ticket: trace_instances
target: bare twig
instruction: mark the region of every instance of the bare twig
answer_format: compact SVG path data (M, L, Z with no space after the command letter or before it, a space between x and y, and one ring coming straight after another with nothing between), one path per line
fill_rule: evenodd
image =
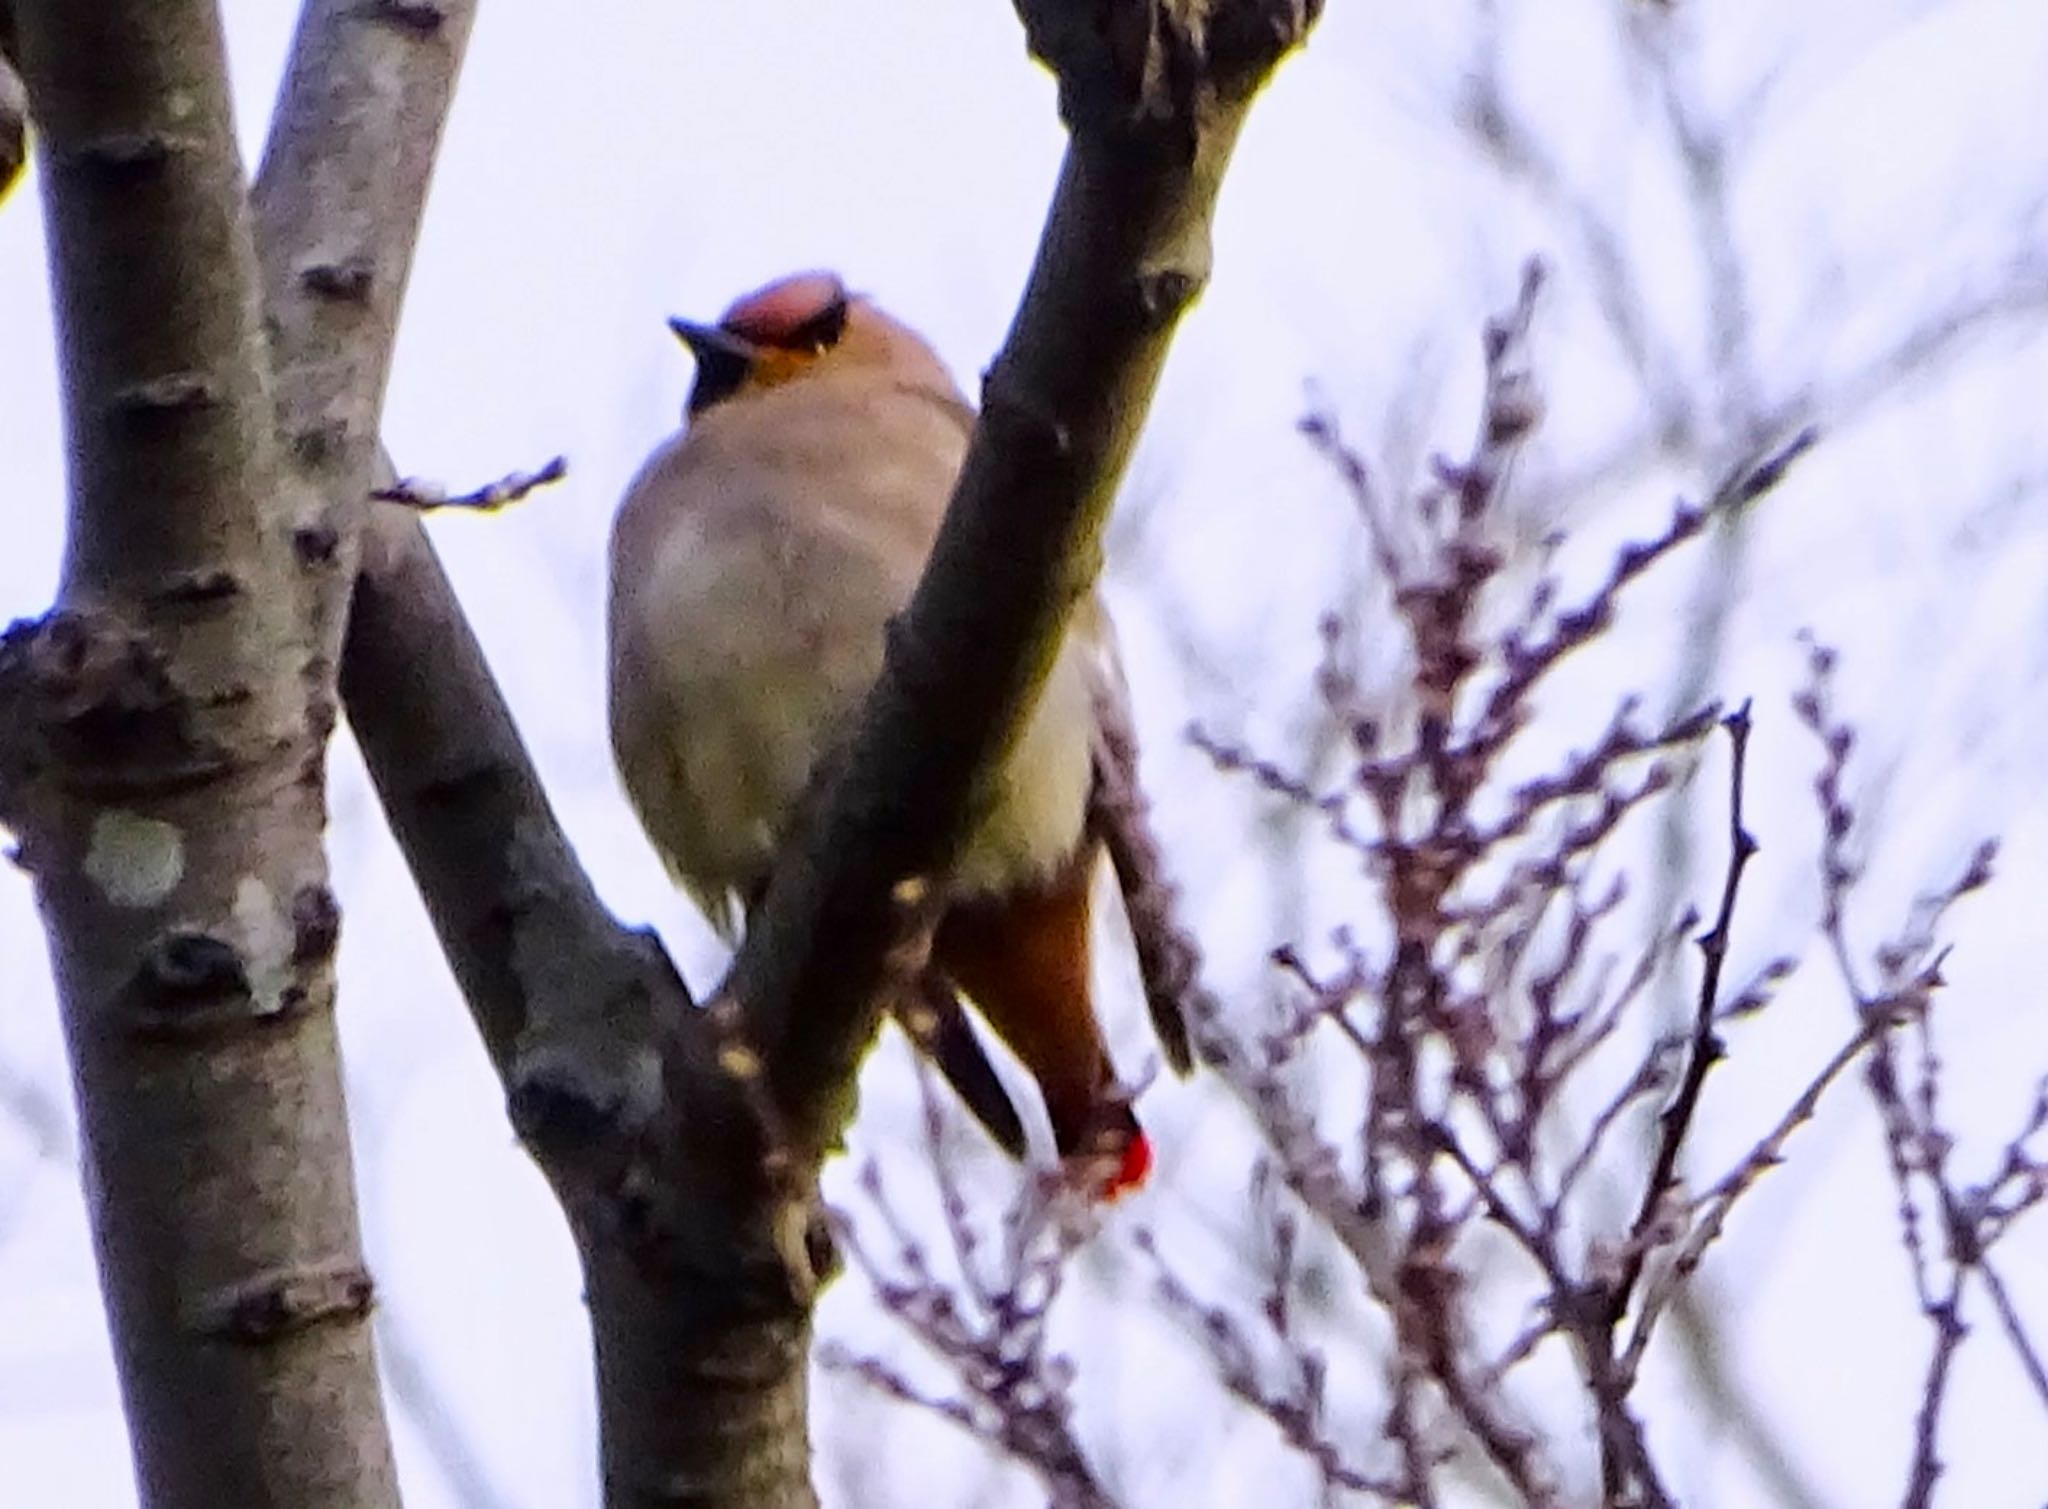
M1056 1171L1040 1177L1005 1217L1006 1237L996 1270L984 1274L975 1264L981 1241L958 1191L942 1189L945 1219L966 1284L964 1295L945 1281L896 1209L879 1166L870 1160L861 1167L860 1188L888 1234L894 1261L878 1257L860 1222L844 1211L830 1214L838 1240L856 1268L865 1274L880 1305L958 1376L965 1393L943 1396L918 1387L882 1360L832 1345L821 1349L821 1363L853 1374L901 1401L924 1408L989 1442L1039 1474L1059 1509L1107 1509L1112 1503L1070 1429L1072 1363L1047 1349L1048 1323L1070 1257L1093 1230L1086 1193L1073 1187Z
M512 473L465 493L452 494L438 484L418 479L406 479L371 491L372 498L423 512L445 509L494 512L520 501L539 489L564 479L568 470L566 458L557 455L535 470Z
M2048 1084L2037 1090L2032 1109L1985 1183L1961 1189L1954 1174L1955 1140L1943 1124L1932 1010L1946 951L1937 941L1937 929L1953 905L1991 881L1998 846L1981 843L1955 880L1916 899L1899 930L1874 951L1875 987L1865 985L1848 933L1848 903L1860 872L1847 853L1857 818L1845 790L1854 731L1832 711L1831 683L1836 661L1832 651L1808 639L1809 680L1795 700L1795 709L1823 747L1823 764L1814 784L1825 826L1821 857L1822 927L1861 1024L1857 1042L1865 1047L1865 1081L1877 1109L1898 1200L1900 1238L1933 1339L1918 1406L1903 1502L1912 1509L1929 1505L1942 1468L1938 1450L1940 1423L1958 1353L1969 1332L1962 1309L1972 1279L1983 1286L2008 1342L2044 1408L2048 1410L2048 1374L1991 1261L1991 1249L2021 1211L2040 1202L2048 1171L2026 1146L2048 1121ZM1917 1045L1917 1082L1908 1086L1896 1043L1904 1035ZM2017 1187L2012 1203L1999 1205L2000 1193ZM1926 1239L1929 1225L1940 1234L1938 1249Z
M1610 1332L1627 1310L1646 1257L1644 1238L1657 1218L1676 1175L1678 1161L1698 1107L1708 1073L1726 1052L1714 1030L1719 1014L1720 986L1742 874L1759 846L1742 821L1742 803L1750 724L1748 703L1723 720L1731 748L1729 816L1730 853L1719 908L1713 926L1698 940L1703 964L1692 1032L1677 1093L1659 1118L1660 1136L1630 1235L1632 1251L1607 1298Z
M1405 706L1369 708L1334 649L1342 618L1329 617L1317 690L1358 754L1353 768L1327 790L1273 758L1197 732L1219 769L1243 773L1283 803L1319 818L1334 843L1357 852L1385 902L1374 947L1339 929L1336 968L1319 970L1292 944L1272 952L1302 994L1276 1029L1216 1057L1267 1133L1279 1175L1358 1258L1369 1296L1391 1319L1399 1343L1388 1429L1417 1476L1422 1412L1433 1395L1524 1503L1557 1502L1558 1477L1505 1391L1508 1373L1553 1334L1573 1342L1597 1421L1608 1500L1656 1506L1673 1502L1630 1397L1648 1321L1665 1306L1668 1265L1650 1269L1652 1255L1679 1252L1690 1212L1677 1189L1677 1165L1720 1045L1718 1024L1765 1001L1783 970L1769 968L1732 997L1722 984L1740 877L1755 846L1741 819L1748 716L1705 706L1646 730L1626 699L1592 745L1506 787L1494 772L1529 721L1536 691L1573 652L1611 630L1622 591L1723 511L1739 509L1774 488L1815 438L1805 431L1732 467L1704 507L1679 506L1659 536L1622 549L1584 601L1560 607L1555 583L1540 579L1503 630L1487 629L1486 599L1507 574L1496 531L1515 452L1541 409L1524 349L1540 279L1532 270L1510 311L1487 327L1481 428L1468 460L1444 463L1402 535L1381 498L1359 503L1413 654ZM1625 1010L1671 969L1694 917L1659 933L1619 978L1593 938L1624 897L1619 877L1594 891L1590 869L1629 816L1681 786L1718 718L1734 743L1730 862L1716 921L1698 940L1704 962L1688 1031L1652 1040L1582 1133L1547 1167L1568 1084L1615 1042ZM1567 1206L1630 1109L1672 1086L1638 1209L1624 1232L1581 1255L1564 1250ZM1367 1074L1360 1186L1353 1189L1333 1148L1288 1101L1280 1071L1325 1026L1354 1047ZM1538 1317L1485 1366L1472 1354L1469 1278L1455 1256L1475 1215L1506 1232L1534 1270ZM1373 485L1329 421L1304 427L1355 492ZM1616 1328L1627 1311L1638 1312L1630 1351L1617 1355Z
M1274 1426L1284 1441L1312 1464L1326 1488L1367 1495L1388 1505L1434 1502L1433 1476L1443 1457L1441 1449L1424 1446L1420 1426L1407 1432L1403 1476L1387 1477L1367 1472L1348 1461L1343 1445L1332 1439L1323 1419L1324 1362L1319 1354L1296 1336L1290 1315L1294 1249L1299 1233L1293 1217L1282 1212L1270 1227L1272 1268L1260 1312L1280 1350L1286 1377L1277 1385L1269 1381L1245 1326L1227 1309L1202 1301L1175 1271L1148 1232L1139 1232L1136 1243L1155 1268L1155 1288L1167 1311L1182 1318L1206 1350L1225 1389ZM1254 1174L1254 1191L1271 1191L1278 1182L1267 1164Z

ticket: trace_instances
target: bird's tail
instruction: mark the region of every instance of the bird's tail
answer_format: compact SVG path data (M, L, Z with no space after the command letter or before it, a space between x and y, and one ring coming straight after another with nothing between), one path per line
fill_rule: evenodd
M1151 1148L1115 1076L1093 1008L1090 973L1089 901L1100 846L1089 842L1044 885L995 896L963 898L949 908L934 940L933 962L962 989L1035 1079L1043 1096L1060 1156L1109 1199L1142 1184L1152 1164Z
M1153 1164L1153 1149L1137 1118L1119 1091L1113 1090L1084 1111L1058 1111L1048 1106L1057 1148L1065 1165L1099 1198L1113 1201L1145 1184Z

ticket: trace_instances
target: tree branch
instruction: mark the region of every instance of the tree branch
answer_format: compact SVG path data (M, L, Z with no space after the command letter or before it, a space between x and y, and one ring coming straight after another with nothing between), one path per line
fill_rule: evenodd
M318 496L294 517L293 544L320 572L311 608L317 644L342 660L341 690L384 805L507 1093L513 1121L563 1201L582 1252L596 1339L608 1502L673 1504L684 1482L705 1502L785 1504L808 1492L803 1408L813 1258L785 1217L788 1204L760 1197L760 1127L657 943L621 928L603 909L552 814L521 740L422 529L404 508L364 509L395 324L436 142L474 6L457 0L314 0L304 15L255 198L289 460ZM785 1302L793 1283L807 1302Z
M809 1207L816 1164L844 1116L903 879L931 872L965 819L978 772L993 766L1055 645L1070 604L1088 591L1101 526L1177 315L1207 275L1206 224L1221 167L1253 87L1307 23L1299 10L1239 5L1272 26L1212 19L1206 56L1176 32L1176 68L1104 73L1092 95L1068 82L1068 118L1081 123L1025 310L989 383L988 410L936 557L893 645L861 739L787 859L724 1001L693 1013L663 955L604 916L553 821L509 720L415 523L377 517L352 612L342 689L381 793L511 1097L515 1122L563 1198L583 1254L596 1340L608 1503L790 1504L809 1495L803 1414L810 1303L829 1260ZM1154 5L1125 3L1122 17L1150 18Z
M1070 605L1089 590L1102 523L1177 316L1207 275L1207 221L1221 169L1250 93L1308 22L1304 9L1266 4L1218 5L1205 34L1181 32L1140 0L1116 8L1152 29L1149 50L1115 58L1087 83L1088 49L1038 23L1039 47L1066 59L1064 102L1077 136L1025 308L989 383L987 412L931 568L895 639L865 729L789 855L724 1000L695 1013L660 950L606 917L561 835L475 644L416 524L379 509L370 526L344 654L343 693L381 795L510 1096L515 1123L562 1198L583 1255L596 1340L607 1502L753 1505L803 1502L810 1491L803 1425L810 1304L829 1259L809 1206L816 1164L844 1115L903 881L936 870L1050 659ZM1096 37L1103 59L1128 38Z
M313 640L326 673L318 685L322 717L331 717L333 684L370 476L379 462L379 422L400 311L434 162L475 10L475 0L305 0L251 200L285 458L302 484L292 525L295 549L314 571Z
M900 887L940 871L970 822L981 788L1015 738L1055 654L1071 610L1092 589L1107 515L1178 319L1207 282L1215 195L1249 102L1280 58L1302 40L1319 6L1306 0L1218 0L1203 6L1147 0L1078 7L1067 0L1018 0L1031 49L1055 71L1071 142L1023 306L984 384L982 414L941 533L912 601L893 630L883 671L839 768L786 847L727 986L764 1060L770 1095L797 1157L814 1164L845 1123L854 1068L873 1035L881 959L899 925Z
M776 1506L808 1501L805 1411L810 1303L826 1263L795 1192L767 1151L744 1060L726 1053L712 1016L695 1010L657 940L622 928L602 906L554 817L522 741L435 555L409 509L384 504L369 519L343 660L342 693L384 807L507 1094L513 1124L562 1201L581 1253L595 1342L606 1504Z
M153 1507L224 1504L395 1505L397 1490L374 1366L332 1012L337 918L323 856L325 722L310 716L307 689L323 680L298 611L304 578L284 527L294 507L277 451L256 264L215 7L192 0L75 7L47 0L19 7L21 62L40 138L71 466L69 540L57 610L10 631L0 652L0 810L18 831L46 921L77 1091L96 1244L142 1499Z

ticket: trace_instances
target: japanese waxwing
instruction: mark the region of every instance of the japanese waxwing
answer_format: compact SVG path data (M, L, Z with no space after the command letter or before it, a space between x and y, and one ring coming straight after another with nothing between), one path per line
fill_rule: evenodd
M715 326L670 322L698 364L684 430L657 450L630 486L613 527L609 618L611 739L624 784L645 829L679 881L730 942L762 890L812 769L829 741L844 737L881 665L887 624L910 600L963 462L974 413L922 338L825 272L781 280L735 302ZM1027 726L998 777L993 800L942 882L944 903L918 1008L898 1015L999 1142L1021 1154L1022 1126L957 1004L962 991L1038 1083L1062 1158L1080 1161L1109 1196L1142 1182L1152 1153L1115 1078L1091 1000L1090 895L1103 844L1088 824L1098 694L1118 675L1107 617L1092 598L1077 615Z

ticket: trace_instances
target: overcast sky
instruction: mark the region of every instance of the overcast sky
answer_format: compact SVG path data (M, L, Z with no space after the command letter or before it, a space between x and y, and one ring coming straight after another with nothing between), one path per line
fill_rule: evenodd
M1631 594L1623 624L1547 701L1538 747L1585 743L1624 689L1664 706L1681 672L1758 707L1750 821L1764 845L1737 931L1737 967L1791 951L1815 956L1781 1004L1734 1036L1695 1153L1702 1184L1745 1149L1849 1028L1849 1006L1815 947L1813 751L1788 714L1806 627L1842 649L1841 706L1862 732L1857 787L1878 838L1855 930L1872 944L1987 833L2005 841L2000 884L1957 914L1941 1037L1965 1171L1977 1176L2020 1123L2048 1052L2040 963L2048 869L2048 532L2042 528L2048 291L2048 6L2004 2L1507 0L1495 9L1429 0L1332 1L1319 34L1257 106L1220 210L1214 284L1179 339L1111 541L1110 574L1166 832L1228 997L1254 1009L1280 931L1319 937L1358 893L1331 855L1300 855L1280 880L1256 846L1271 812L1180 743L1190 718L1278 753L1307 746L1317 616L1370 590L1349 502L1293 431L1313 390L1399 489L1429 449L1466 443L1478 397L1477 328L1535 252L1556 269L1535 341L1550 417L1519 478L1530 535L1571 528L1563 569L1581 584L1735 457L1748 426L1814 418L1826 439L1736 542L1699 546ZM603 546L612 507L639 460L676 422L690 369L664 328L789 269L830 265L928 333L970 389L1012 314L1062 148L1050 87L1002 3L609 4L574 10L517 3L484 8L458 94L407 305L384 434L402 470L465 488L564 453L569 480L505 514L432 525L570 832L614 908L662 927L695 984L714 977L720 956L645 849L609 768L601 709ZM540 1180L510 1139L496 1089L351 750L336 759L332 859L344 908L343 1023L362 1197L410 1504L540 1506L594 1502L587 1348L571 1251ZM1851 1084L1742 1214L1709 1269L1741 1387L1830 1506L1897 1498L1930 1334L1913 1307L1873 1118ZM112 1509L134 1502L85 1227L57 1020L29 887L0 869L0 1502ZM1248 1138L1200 1083L1147 1096L1162 1172L1090 1248L1058 1328L1081 1364L1084 1438L1135 1505L1310 1501L1308 1474L1263 1425L1233 1413L1149 1294L1128 1235L1143 1224L1201 1280L1241 1278ZM0 615L37 614L53 594L62 533L63 456L36 189L0 203ZM818 1439L828 1502L1036 1503L1033 1484L954 1433L835 1375L820 1380ZM2048 1427L1992 1326L1980 1316L1946 1420L1944 1503L2037 1508L2048 1496ZM1765 1502L1727 1435L1689 1429L1666 1367L1644 1401L1690 1504ZM869 1078L853 1155L879 1154L908 1206L927 1208L913 1080L893 1043ZM226 6L244 151L253 162L289 35L286 4ZM1338 1424L1369 1438L1376 1363L1337 1307L1329 1317ZM827 1298L824 1333L897 1356L904 1346L855 1278ZM2048 1226L2016 1238L2004 1273L2037 1336L2048 1334ZM1511 164L1481 143L1466 108L1491 67L1524 152ZM1105 962L1127 1068L1144 1052L1124 961ZM1696 823L1703 876L1718 862L1720 786L1705 781ZM960 1155L996 1189L1012 1177L962 1134Z

